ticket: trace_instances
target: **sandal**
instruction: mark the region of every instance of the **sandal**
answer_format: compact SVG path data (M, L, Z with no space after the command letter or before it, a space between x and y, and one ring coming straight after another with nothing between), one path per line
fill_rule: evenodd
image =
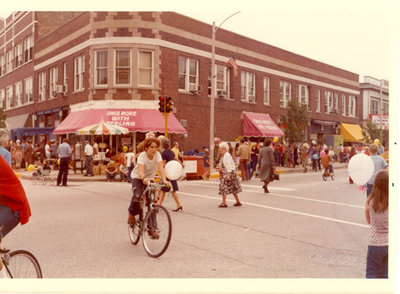
M238 203L236 203L232 206L242 206L242 205L239 201Z
M222 208L227 208L228 207L226 203L222 203L217 207Z

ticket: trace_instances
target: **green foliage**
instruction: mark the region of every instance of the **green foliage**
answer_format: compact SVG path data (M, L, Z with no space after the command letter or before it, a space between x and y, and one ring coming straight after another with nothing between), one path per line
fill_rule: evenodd
M286 115L282 117L282 121L286 128L284 132L285 134L285 138L290 144L298 142L305 142L305 134L304 130L306 127L309 120L308 110L306 105L299 104L298 100L295 98L293 98L289 101Z
M363 127L362 131L362 135L363 135L366 142L367 143L373 143L375 139L379 139L382 143L383 135L382 129L381 129L375 124L370 121L367 121L366 125Z
M6 115L3 109L4 108L0 108L0 128L6 128Z

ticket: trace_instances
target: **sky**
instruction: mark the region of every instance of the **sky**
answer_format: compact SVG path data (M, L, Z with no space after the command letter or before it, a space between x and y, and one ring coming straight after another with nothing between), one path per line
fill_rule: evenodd
M360 81L366 76L390 80L396 79L399 66L399 15L400 7L395 0L337 0L333 1L313 0L282 0L278 1L264 0L232 0L228 1L222 0L183 1L179 0L148 0L141 4L126 0L115 1L113 7L106 0L100 0L96 5L96 10L142 10L175 11L210 24L215 21L217 27L228 17L238 11L240 12L222 24L222 28L327 64L341 68L360 75ZM49 1L36 1L16 0L10 5L0 7L0 17L6 18L12 11L25 10L93 10L92 4L76 0L70 0L67 5L60 6Z

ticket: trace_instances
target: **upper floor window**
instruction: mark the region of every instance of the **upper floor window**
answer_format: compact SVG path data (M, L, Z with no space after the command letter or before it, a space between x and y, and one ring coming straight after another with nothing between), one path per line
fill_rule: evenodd
M347 115L346 110L346 97L343 93L342 96L342 116L346 116Z
M338 97L339 97L338 93L334 93L334 113L338 114L339 112L339 103L338 99L339 101Z
M349 101L348 106L348 112L349 116L355 117L356 115L356 97L354 96L349 96L348 103Z
M12 66L13 54L12 50L10 50L6 52L6 73L10 72L12 70Z
M28 61L32 60L32 56L33 54L32 50L33 46L33 37L31 36L24 40L24 62L28 62Z
M41 72L40 74L39 72L38 83L38 101L44 101L46 98L46 94L45 96L46 90L46 72Z
M58 74L58 68L56 67L54 67L50 69L49 74L49 97L52 98L56 98L57 96L57 92Z
M320 112L321 110L321 90L319 89L317 89L316 102L316 112Z
M131 71L131 51L129 50L115 50L115 84L118 85L130 85L131 83L130 73Z
M270 105L270 78L268 77L264 77L264 88L263 86L264 92L264 104L266 105Z
M64 62L63 65L63 84L66 88L68 84L67 68L67 62Z
M33 90L32 77L28 77L30 78L25 79L25 89L24 93L25 93L24 99L24 103L28 103L33 102Z
M20 43L16 45L14 49L14 64L15 68L21 66L23 63L23 56L22 47L22 43Z
M372 114L380 114L379 111L379 100L373 99L371 99L370 102L370 109L369 113Z
M325 91L325 113L327 113L328 114L333 112L334 102L333 92L329 91Z
M291 98L291 83L286 81L280 81L280 106L284 108L286 108Z
M230 70L228 67L220 65L215 65L216 71L216 84L214 96L215 94L217 97L228 98L230 97ZM211 88L212 84L211 77L211 66L208 68L210 68L208 78L208 94L211 95Z
M188 92L192 89L196 89L197 90L199 83L199 62L196 60L184 57L179 57L178 82L178 89L181 90Z
M79 91L84 89L84 82L85 62L85 57L83 56L79 56L74 59L74 91Z
M139 66L138 71L139 69L138 76L138 85L141 86L152 86L153 84L153 73L154 69L153 52L151 51L139 50L139 60L138 64Z
M6 108L4 109L10 109L10 108L14 106L12 106L13 94L13 86L10 86L6 88Z
M95 81L97 86L104 85L108 85L108 51L104 50L98 51L96 51L95 56L95 67L96 69L95 74Z
M0 108L5 108L4 101L5 103L5 90L3 89L1 90L0 91Z
M382 109L382 114L384 115L388 115L389 113L389 103L385 102L383 102Z
M22 89L22 82L19 82L15 84L15 90L14 105L12 106L17 107L23 104Z
M255 103L255 74L249 72L241 71L241 100L243 101Z
M6 72L5 60L5 56L3 55L1 56L0 57L0 76L3 76Z
M309 107L309 87L305 85L298 85L298 91L297 96L299 104L305 105L308 109Z

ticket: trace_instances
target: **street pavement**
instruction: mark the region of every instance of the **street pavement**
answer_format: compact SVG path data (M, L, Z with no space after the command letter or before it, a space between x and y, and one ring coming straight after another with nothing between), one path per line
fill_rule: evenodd
M347 170L338 167L335 171L335 180L322 181L321 172L295 173L282 173L281 180L270 183L270 194L264 194L258 178L242 183L243 192L239 194L243 207L233 207L234 198L228 195L228 208L217 208L220 201L217 178L206 181L180 181L179 197L183 206L183 212L171 212L176 206L171 196L163 204L170 212L173 225L172 240L166 253L158 259L151 258L145 252L141 243L135 246L130 243L127 231L127 209L131 196L131 184L118 182L92 181L93 178L82 177L85 181L70 181L67 188L53 185L32 184L31 180L21 179L31 204L32 216L28 224L16 228L3 242L4 247L13 249L22 248L32 251L40 261L45 278L360 278L364 278L367 244L369 231L364 215L365 197L354 186L349 184Z

